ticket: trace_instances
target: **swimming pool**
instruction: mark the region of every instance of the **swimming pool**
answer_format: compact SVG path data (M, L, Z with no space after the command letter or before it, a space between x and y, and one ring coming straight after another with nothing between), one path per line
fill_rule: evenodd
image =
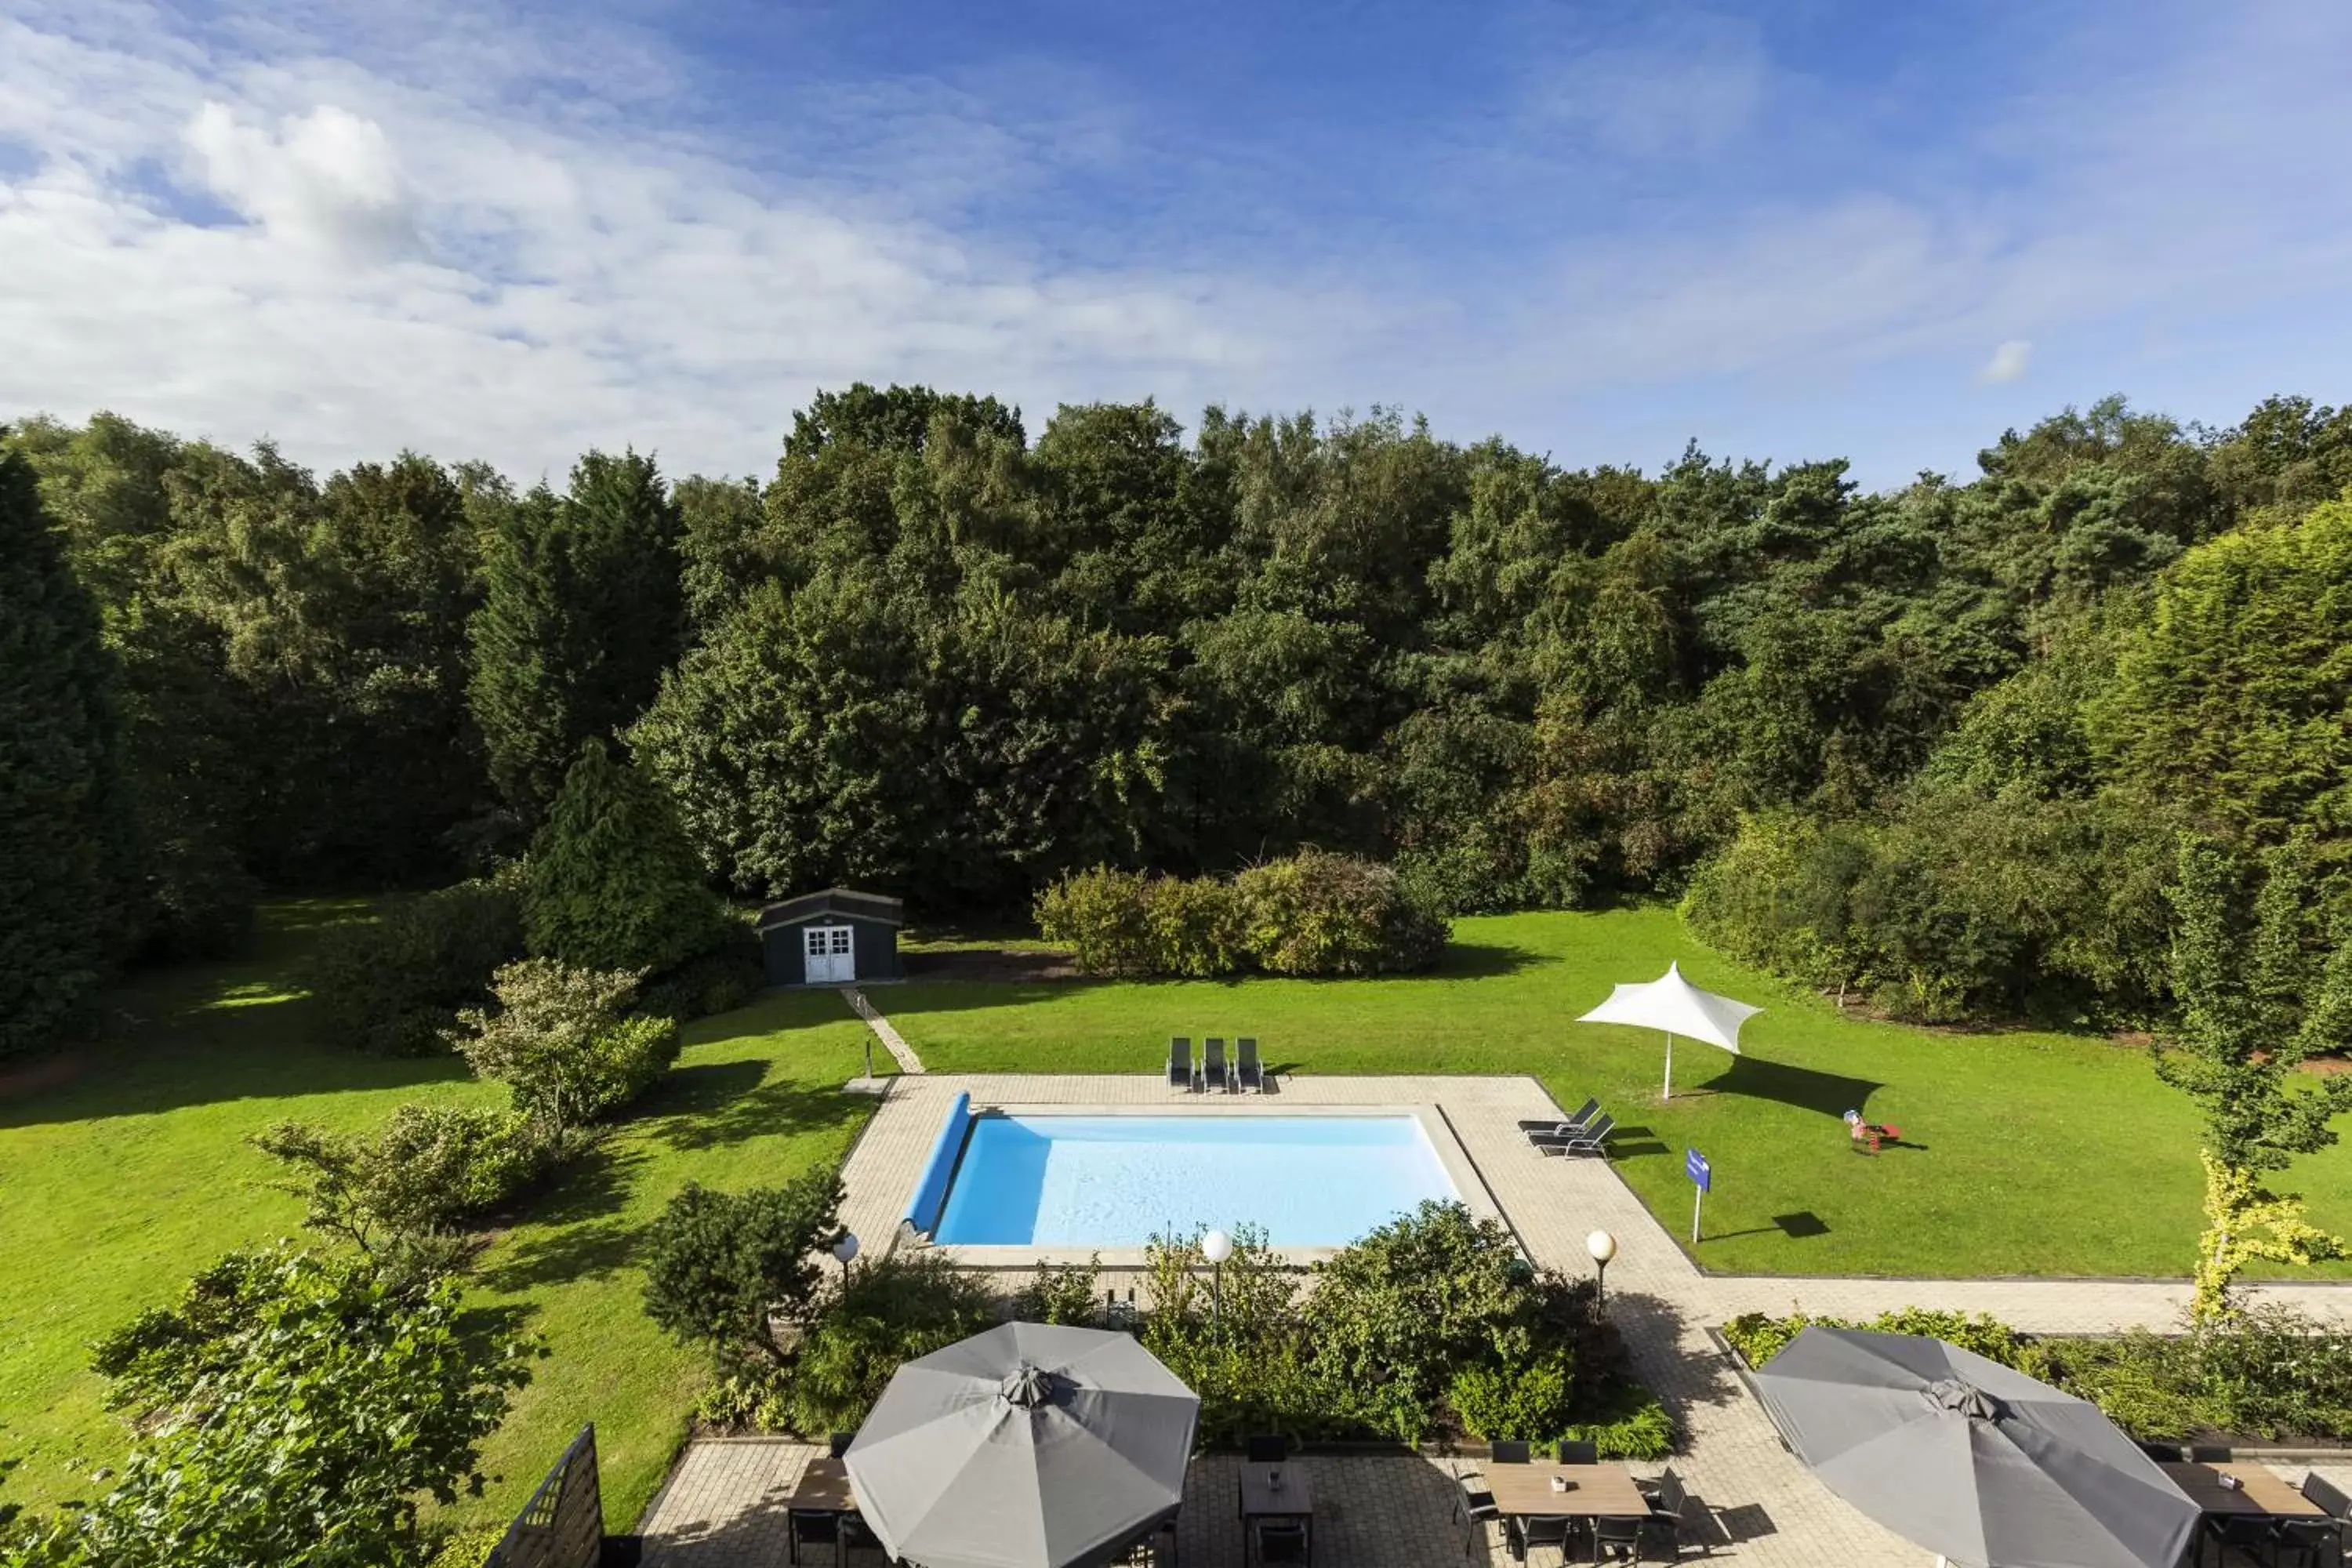
M973 1119L933 1239L941 1244L1118 1247L1144 1246L1157 1233L1188 1234L1203 1226L1260 1226L1275 1247L1342 1247L1426 1199L1459 1197L1419 1119L1410 1114L1315 1116L983 1115Z

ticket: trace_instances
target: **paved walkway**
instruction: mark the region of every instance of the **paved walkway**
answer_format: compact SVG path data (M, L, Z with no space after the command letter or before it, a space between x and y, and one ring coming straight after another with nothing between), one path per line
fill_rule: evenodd
M1992 1312L2027 1331L2086 1331L2172 1321L2187 1300L2186 1284L2059 1280L1916 1280L1714 1277L1703 1274L1603 1162L1542 1158L1522 1140L1516 1121L1560 1113L1539 1085L1526 1078L1286 1077L1265 1100L1183 1095L1151 1076L929 1076L896 1079L845 1168L845 1221L871 1245L894 1233L950 1100L966 1091L976 1104L1154 1106L1180 1112L1347 1104L1435 1105L1535 1262L1576 1274L1591 1268L1583 1239L1595 1227L1612 1231L1620 1247L1608 1274L1610 1311L1624 1332L1641 1374L1682 1417L1689 1450L1674 1466L1720 1531L1716 1554L1760 1568L1811 1568L1825 1563L1926 1564L1933 1560L1844 1505L1782 1449L1767 1418L1705 1331L1747 1310L1786 1311L1793 1302L1817 1313L1861 1316L1907 1304ZM647 1530L672 1542L714 1542L753 1527L726 1523L796 1475L795 1447L766 1444L756 1459L738 1445L694 1445ZM1333 1459L1335 1498L1388 1487L1443 1529L1445 1476L1424 1462ZM1318 1556L1326 1563L1431 1563L1442 1556L1394 1554L1373 1539L1415 1540L1423 1525L1402 1521L1366 1531L1361 1555ZM1238 1563L1237 1545L1218 1535L1228 1510L1217 1504L1186 1511L1206 1555L1183 1554L1187 1564ZM2298 1285L2263 1292L2319 1312L2352 1318L2352 1289ZM710 1545L705 1556L676 1555L680 1568L729 1568L751 1562Z
M884 1044L904 1074L919 1075L927 1071L914 1049L878 1010L874 1007L858 987L842 987L841 993L849 1006Z

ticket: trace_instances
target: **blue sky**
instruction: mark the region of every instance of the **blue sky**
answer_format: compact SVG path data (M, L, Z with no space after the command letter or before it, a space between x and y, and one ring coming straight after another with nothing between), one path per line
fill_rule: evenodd
M321 468L410 446L536 478L592 444L656 447L672 471L767 472L791 411L820 386L898 379L994 393L1022 404L1034 430L1058 402L1154 395L1188 423L1208 401L1257 411L1399 406L1465 440L1495 432L1564 463L1664 463L1692 437L1714 453L1784 461L1843 454L1869 484L1958 470L2003 427L2115 391L2183 418L2226 425L2270 390L2344 401L2351 273L2352 8L2337 4L1609 5L628 5L176 7L115 0L14 0L0 26L0 416L103 408L239 444L268 435Z

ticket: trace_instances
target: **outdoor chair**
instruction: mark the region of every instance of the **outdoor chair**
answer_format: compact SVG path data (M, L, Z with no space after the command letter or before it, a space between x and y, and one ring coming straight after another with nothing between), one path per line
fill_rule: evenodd
M1262 1464L1279 1464L1286 1458L1288 1454L1288 1443L1286 1438L1279 1435L1260 1435L1249 1436L1245 1439L1245 1456L1248 1462Z
M1592 1465L1598 1463L1597 1444L1591 1441L1562 1440L1558 1444L1557 1454L1558 1461L1564 1465Z
M1532 1455L1531 1446L1528 1442L1515 1440L1500 1440L1490 1444L1490 1455L1492 1462L1499 1464L1524 1464L1531 1462Z
M1538 1545L1557 1545L1565 1556L1570 1545L1575 1521L1567 1516L1513 1516L1507 1521L1510 1549L1514 1557L1524 1563L1531 1547Z
M853 1432L834 1432L829 1435L829 1449L832 1458L838 1459L844 1457L855 1440L856 1434Z
M2271 1529L2272 1543L2270 1561L2278 1568L2285 1568L2290 1560L2303 1568L2331 1568L2342 1560L2342 1527L2336 1521L2299 1518L2282 1518L2273 1521Z
M1465 1525L1465 1556L1473 1555L1473 1543L1484 1536L1486 1526L1500 1519L1497 1505L1491 1492L1484 1489L1475 1475L1465 1475L1456 1470L1454 1478L1456 1483L1455 1515Z
M889 1554L881 1541L865 1522L859 1514L853 1512L841 1516L840 1546L841 1561L846 1564L848 1553L853 1551L872 1552L887 1562Z
M1198 1081L1199 1087L1204 1091L1219 1089L1231 1090L1224 1052L1224 1040L1221 1037L1207 1037L1203 1042L1203 1052Z
M1257 1041L1255 1037L1244 1037L1236 1039L1237 1059L1234 1068L1234 1080L1236 1088L1253 1092L1264 1092L1264 1079Z
M2262 1515L2225 1515L2209 1514L2204 1516L2198 1559L2203 1561L2205 1542L2210 1542L2215 1549L2215 1560L2223 1568L2229 1568L2232 1550L2255 1562L2268 1564L2273 1539L2270 1521Z
M835 1564L842 1563L841 1515L830 1512L811 1512L792 1510L788 1518L788 1561L795 1565L803 1562L803 1547L822 1545L829 1548Z
M1171 1037L1170 1041L1167 1068L1169 1085L1189 1091L1192 1089L1197 1074L1192 1053L1190 1037Z
M2188 1462L2201 1464L2224 1464L2231 1459L2231 1449L2223 1446L2200 1445L2189 1445L2187 1450Z
M1582 1132L1561 1137L1533 1136L1530 1141L1544 1156L1605 1153L1605 1144L1614 1127L1613 1116L1603 1113Z
M1597 1564L1604 1561L1626 1560L1638 1562L1643 1529L1648 1521L1639 1518L1596 1518L1591 1521L1593 1544L1593 1562Z
M1650 1503L1650 1516L1642 1524L1653 1538L1663 1538L1664 1557L1670 1561L1679 1561L1681 1549L1680 1533L1688 1497L1679 1477L1669 1467L1654 1485L1642 1488Z
M1307 1521L1296 1520L1262 1520L1254 1522L1255 1561L1258 1563L1308 1563L1311 1560L1311 1543Z
M2307 1474L2298 1489L2303 1496L2326 1512L2338 1538L2337 1552L2339 1563L2352 1556L2352 1496L2314 1471Z
M1883 1144L1901 1142L1901 1132L1898 1127L1871 1123L1863 1120L1858 1111L1848 1110L1843 1117L1849 1133L1850 1148L1853 1152L1875 1155L1880 1152Z
M2148 1458L2160 1464L2180 1462L2183 1451L2179 1444L2140 1441L2135 1444Z
M1597 1099L1590 1097L1578 1110L1565 1119L1522 1120L1517 1122L1518 1130L1527 1134L1570 1135L1581 1131L1599 1109Z

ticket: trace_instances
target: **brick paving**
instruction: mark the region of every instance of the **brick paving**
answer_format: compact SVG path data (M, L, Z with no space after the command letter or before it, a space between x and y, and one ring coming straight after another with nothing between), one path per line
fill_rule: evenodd
M1517 1120L1559 1114L1548 1094L1530 1078L1286 1076L1266 1097L1185 1096L1149 1075L923 1076L897 1078L845 1166L844 1220L872 1246L919 1245L898 1225L950 1100L967 1091L976 1105L1159 1106L1174 1112L1272 1110L1307 1105L1436 1106L1485 1189L1538 1264L1579 1273L1590 1268L1584 1237L1607 1228L1620 1244L1608 1275L1609 1310L1623 1331L1640 1372L1684 1422L1687 1451L1673 1462L1695 1498L1694 1515L1717 1556L1758 1568L1809 1568L1832 1562L1926 1565L1933 1557L1878 1527L1821 1486L1780 1445L1762 1410L1706 1335L1706 1329L1748 1310L1864 1315L1906 1304L1990 1312L2035 1331L2089 1331L2174 1321L2186 1300L2186 1285L2161 1281L1901 1279L1725 1277L1704 1275L1602 1161L1539 1157L1516 1131ZM761 1500L782 1494L814 1449L780 1441L692 1444L645 1529L666 1545L672 1568L743 1568L781 1560L782 1516ZM1419 1458L1312 1458L1318 1502L1317 1562L1397 1568L1454 1560L1465 1542L1450 1522L1451 1479L1440 1463ZM1231 1462L1212 1455L1195 1462L1182 1528L1181 1559L1192 1568L1240 1563L1240 1531L1230 1503ZM2352 1288L2303 1283L2259 1292L2322 1314L2352 1319ZM2342 1484L2352 1484L2352 1466L2327 1469Z

